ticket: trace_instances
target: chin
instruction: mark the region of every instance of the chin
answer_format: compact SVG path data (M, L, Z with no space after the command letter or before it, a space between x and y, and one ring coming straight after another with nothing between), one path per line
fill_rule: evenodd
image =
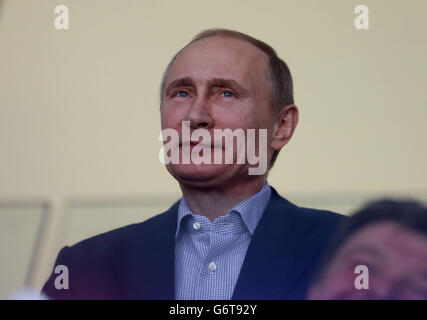
M218 164L185 164L187 165L179 164L173 164L167 165L167 169L174 178L179 182L184 184L202 188L202 187L206 187L217 186L222 182L224 182L230 174L231 169L230 165Z

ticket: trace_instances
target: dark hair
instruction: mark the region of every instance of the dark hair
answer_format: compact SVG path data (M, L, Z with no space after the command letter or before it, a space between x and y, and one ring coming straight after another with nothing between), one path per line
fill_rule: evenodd
M266 74L266 78L271 90L271 103L275 110L279 111L286 105L294 103L293 90L293 83L290 71L286 63L280 58L272 47L265 43L248 35L237 31L225 29L208 29L198 34L182 49L176 54L169 63L163 75L160 90L160 96L161 106L163 103L163 99L167 77L172 66L177 57L186 47L195 42L205 38L216 36L228 37L245 41L251 43L265 53L269 59L269 64ZM280 150L278 150L273 153L270 163L270 168L272 167L277 157Z
M392 222L424 236L427 237L427 208L417 201L409 200L403 200L399 201L395 200L386 199L371 202L355 213L341 225L327 246L320 263L315 277L314 282L318 282L323 276L327 268L339 250L349 239L353 235L368 225L380 222Z

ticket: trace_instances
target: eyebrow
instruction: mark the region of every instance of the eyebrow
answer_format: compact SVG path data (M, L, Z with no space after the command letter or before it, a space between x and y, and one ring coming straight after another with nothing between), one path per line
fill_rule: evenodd
M194 81L189 77L182 77L184 78L179 78L170 82L167 86L165 91L165 95L168 95L173 88L184 86L194 86Z
M243 87L244 86L239 85L237 81L233 79L215 78L208 81L208 86L219 87L229 87L235 89L241 96L245 96L248 94L248 90ZM194 87L195 85L193 79L190 77L183 77L172 81L168 84L165 91L165 95L168 95L173 88L184 86L189 86Z
M209 81L208 82L209 86L222 87L230 87L236 89L239 93L239 94L244 96L248 94L247 89L246 89L240 85L239 85L237 81L233 79L215 78Z
M361 253L366 253L371 256L381 260L386 260L386 258L385 254L381 252L381 251L367 245L360 245L352 248L344 254L343 259L346 259L350 257L354 254Z

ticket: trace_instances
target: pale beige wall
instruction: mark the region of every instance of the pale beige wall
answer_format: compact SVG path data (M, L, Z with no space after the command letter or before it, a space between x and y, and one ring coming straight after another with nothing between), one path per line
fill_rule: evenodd
M138 0L4 0L0 11L0 203L12 198L18 201L35 197L51 202L51 220L40 256L40 262L30 283L39 286L46 276L59 247L94 233L129 222L143 220L168 206L179 194L178 186L158 161L159 141L158 87L162 72L172 55L202 29L213 27L233 28L270 43L288 63L294 76L296 104L300 107L300 122L293 139L282 152L269 180L278 189L297 203L345 210L354 207L369 198L383 194L412 195L423 199L427 190L427 152L425 146L427 110L426 82L427 78L426 0L366 0L218 1L185 0L181 1ZM71 223L60 215L69 212L66 203L75 199L99 199L98 206L103 209L105 199L140 199L163 199L153 205L135 204L140 209L123 214L123 221L108 214L104 220L82 208ZM54 7L60 4L68 5L70 12L70 30L60 32L54 28ZM370 11L370 30L360 32L354 28L354 8L359 4L366 4ZM0 233L8 232L11 220L3 214ZM1 278L12 277L17 284L23 276L4 272ZM87 223L82 225L78 217L87 217ZM21 240L23 248L30 237Z

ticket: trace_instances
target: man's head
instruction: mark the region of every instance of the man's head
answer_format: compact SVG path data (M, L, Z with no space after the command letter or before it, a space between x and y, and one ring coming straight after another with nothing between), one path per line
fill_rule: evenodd
M235 31L216 29L202 32L193 39L189 44L176 54L166 69L161 86L161 109L162 129L170 128L181 132L183 121L189 121L191 131L202 128L212 133L216 129L267 129L267 155L270 169L280 150L290 139L298 121L298 111L293 102L292 78L287 66L270 46L247 35ZM168 170L181 182L198 183L200 187L224 182L247 175L248 165L188 164L190 165L168 165Z
M427 209L416 202L401 202L385 200L372 203L348 219L335 236L325 256L309 294L309 299L427 299ZM357 288L355 284L359 275L366 288ZM356 271L356 266L366 266L365 271Z

